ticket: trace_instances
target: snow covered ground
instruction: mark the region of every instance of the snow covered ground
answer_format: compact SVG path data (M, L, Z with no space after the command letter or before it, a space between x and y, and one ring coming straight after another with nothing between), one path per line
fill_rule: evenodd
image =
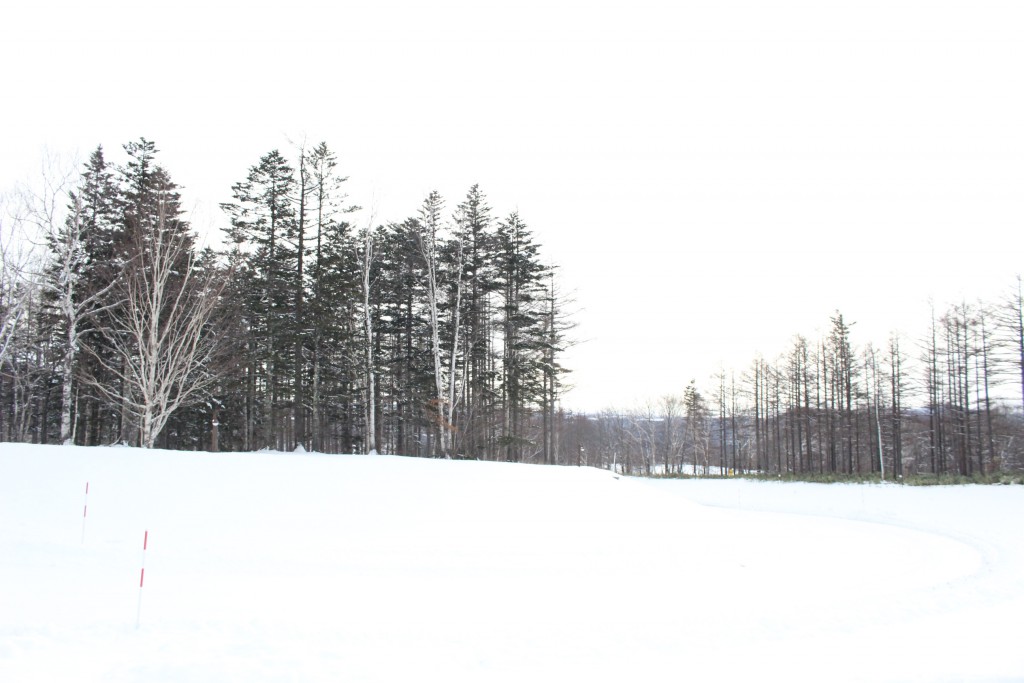
M743 481L642 481L595 470L365 456L148 452L125 448L88 449L0 444L0 681L217 681L747 681L1024 681L1024 487L919 488L762 483Z

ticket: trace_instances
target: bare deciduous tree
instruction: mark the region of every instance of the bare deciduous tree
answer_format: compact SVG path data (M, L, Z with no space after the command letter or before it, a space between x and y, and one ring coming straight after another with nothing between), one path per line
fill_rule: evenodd
M1001 343L1006 371L1012 373L1020 388L1020 408L1024 412L1024 279L1018 274L1014 285L1008 290L1001 303L996 310L995 320L998 327L996 333Z
M61 388L60 442L66 445L73 441L74 384L77 360L80 352L82 331L87 317L106 310L100 303L114 284L89 292L82 290L81 281L90 264L82 198L70 190L75 174L62 168L62 163L56 157L46 156L44 160L39 182L21 190L21 209L24 221L33 227L35 234L48 246L49 258L44 273L39 273L36 279L54 311L63 341L58 362Z
M22 233L22 217L18 215L8 215L6 202L0 197L0 366L5 361L10 345L26 314L27 309L26 302L30 297L26 296L26 289L35 289L36 280L27 276L32 255L24 246L28 243Z
M165 200L158 203L155 223L135 231L128 264L115 288L120 302L111 312L111 343L117 356L114 361L97 356L97 361L124 384L124 396L114 396L114 387L94 383L97 389L114 399L121 399L138 422L140 446L151 449L170 417L178 408L198 398L218 380L215 361L222 347L221 338L212 322L219 308L219 301L228 280L223 272L199 270L188 233L178 228Z

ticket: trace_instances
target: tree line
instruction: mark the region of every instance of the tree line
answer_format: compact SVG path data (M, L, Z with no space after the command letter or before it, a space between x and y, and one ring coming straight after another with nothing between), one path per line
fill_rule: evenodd
M78 173L63 174L50 163L34 184L5 198L0 227L0 439L41 443L126 444L189 450L315 450L321 452L372 452L553 462L558 442L555 415L568 371L561 363L572 325L554 267L543 260L540 246L518 212L496 219L481 188L473 186L451 212L438 192L430 192L415 215L397 222L355 224L359 209L348 199L336 154L324 143L295 150L290 159L277 149L262 156L232 188L222 248L201 248L182 208L179 188L159 161L155 143L142 139L124 145L125 163L112 164L98 147Z
M853 324L837 311L830 319L826 332L816 339L795 335L786 351L773 359L757 357L742 371L722 370L703 389L693 380L683 391L630 411L608 410L596 415L559 415L577 449L579 462L636 474L734 474L880 476L889 479L924 474L976 477L1024 470L1024 290L1020 277L998 302L955 303L939 314L933 311L929 328L914 339L892 334L884 346L853 344Z

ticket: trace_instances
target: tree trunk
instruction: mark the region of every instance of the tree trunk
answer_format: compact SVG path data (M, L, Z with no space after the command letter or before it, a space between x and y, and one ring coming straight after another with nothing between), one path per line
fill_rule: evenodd
M376 453L376 378L374 366L374 338L373 321L370 292L371 288L371 269L373 258L373 242L372 227L368 227L365 240L363 267L363 289L364 321L366 341L365 361L366 365L367 403L366 452L372 454Z

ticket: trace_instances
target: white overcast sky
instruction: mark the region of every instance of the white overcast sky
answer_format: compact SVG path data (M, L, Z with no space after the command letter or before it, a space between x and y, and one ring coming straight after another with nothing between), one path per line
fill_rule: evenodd
M472 183L480 183L498 217L518 209L576 294L579 344L567 358L576 386L566 406L593 410L681 392L691 378L704 383L720 365L740 371L760 352L771 358L798 332L814 338L836 308L855 323L855 342L884 342L891 329L917 335L928 315L928 302L995 296L1024 271L1024 8L1020 0L680 1L358 2L9 2L0 12L0 187L32 175L44 147L83 158L99 143L118 161L121 143L143 136L154 140L201 228L223 223L217 206L263 153L298 142L326 140L339 155L352 199L385 222L411 216L430 189L440 189L453 209Z

